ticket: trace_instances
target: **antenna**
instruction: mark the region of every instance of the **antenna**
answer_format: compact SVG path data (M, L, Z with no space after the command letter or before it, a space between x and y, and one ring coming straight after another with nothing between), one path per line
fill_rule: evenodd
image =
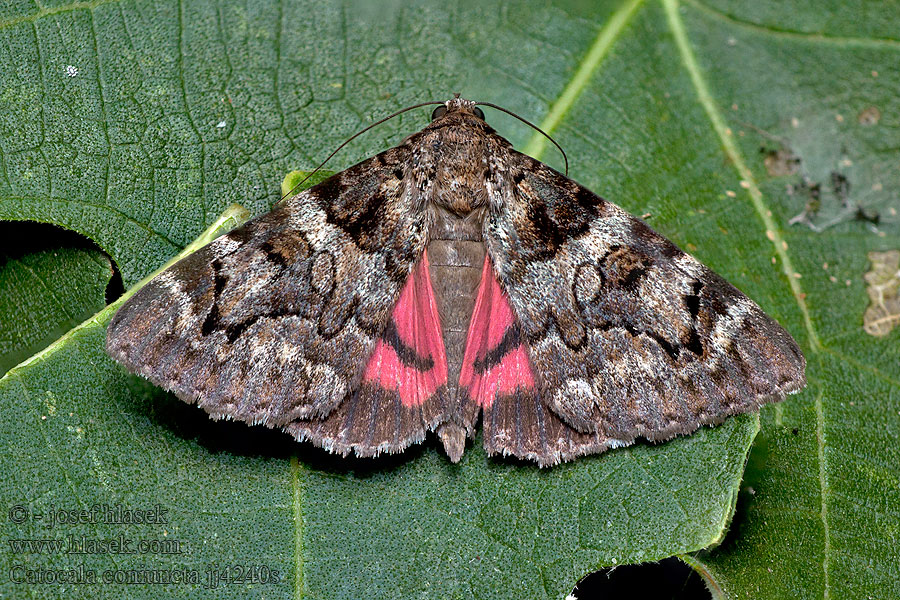
M311 172L302 180L290 189L288 193L282 196L281 200L283 200L292 194L296 188L300 186L317 172L340 150L355 138L376 126L379 125L392 118L410 110L424 106L438 104L444 104L444 102L434 101L430 101L406 107L393 113L370 125L359 131L342 143Z
M516 114L506 109L492 103L484 102L476 102L477 105L486 106L499 110L519 120L529 126L543 135L556 146L563 156L565 165L565 175L568 176L568 163L566 154L560 145L548 134L532 123Z

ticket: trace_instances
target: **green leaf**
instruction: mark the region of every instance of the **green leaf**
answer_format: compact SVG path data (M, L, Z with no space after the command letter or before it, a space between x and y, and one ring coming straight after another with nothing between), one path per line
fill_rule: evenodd
M106 288L112 275L111 263L101 252L90 248L70 247L68 236L56 236L52 227L18 223L2 223L0 227L0 238L3 242L0 252L0 377L14 366L40 350L104 306Z
M3 539L86 537L178 540L180 553L66 555L4 552L1 568L56 569L84 565L112 575L185 568L204 574L207 564L257 566L255 581L210 589L188 584L0 584L3 595L129 596L367 598L450 597L562 598L582 575L598 567L683 555L726 597L862 597L900 594L892 540L898 538L897 432L900 428L900 332L876 339L862 331L868 251L900 247L896 209L898 129L896 11L844 4L619 2L417 3L322 3L100 2L0 8L0 61L15 68L0 71L0 218L51 222L85 234L113 257L128 288L171 258L236 201L258 215L279 199L285 172L310 168L366 123L406 105L460 91L467 97L498 103L538 123L567 149L572 177L637 214L744 290L800 340L809 360L809 389L765 411L743 485L739 482L758 420L749 415L660 446L640 445L547 470L486 458L477 445L454 467L431 441L398 457L374 461L338 459L267 431L215 421L118 368L102 351L108 309L0 379L0 430L3 507L89 509L95 504L168 509L167 524L132 526L3 521ZM427 113L413 110L352 141L327 166L339 170L396 142L425 124ZM506 115L489 113L491 124L513 143L559 168L562 162L534 132ZM804 224L787 224L808 203L818 182L820 210ZM856 219L844 204L881 216L878 224ZM833 183L832 171L850 181L849 191Z
M807 309L809 393L762 412L762 430L753 447L732 531L721 547L698 557L701 566L728 598L868 598L900 596L896 541L900 535L900 445L900 330L878 339L863 331L863 317L869 302L863 276L870 268L868 252L900 248L897 193L900 131L897 127L900 41L896 37L898 13L886 3L866 12L856 3L796 6L788 13L781 3L713 3L714 7L691 3L683 16L685 34L717 110L732 127L736 156L745 157L750 171L744 177L757 187L761 210L772 210L777 235L787 244L781 252L771 252L787 274L789 258L798 277L793 286L799 304ZM820 213L809 219L819 232L807 226L784 227L811 199L800 177L821 185ZM789 150L798 162L796 176L772 176L766 160L775 150ZM877 226L860 217L859 211L880 217ZM841 193L840 178L850 183L849 192Z

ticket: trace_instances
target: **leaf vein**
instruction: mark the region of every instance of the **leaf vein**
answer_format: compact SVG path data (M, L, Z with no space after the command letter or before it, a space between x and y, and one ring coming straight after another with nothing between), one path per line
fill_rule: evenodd
M304 552L303 537L305 529L303 519L303 514L301 506L303 491L300 479L300 470L301 466L297 456L292 456L290 460L290 478L292 490L292 515L295 533L294 546L295 561L294 566L295 571L293 584L294 596L298 600L304 597L305 591L305 584L303 552Z
M549 113L539 126L550 136L579 97L610 51L614 43L630 21L643 0L628 0L614 13L600 31L571 80L557 100L551 107ZM542 155L547 143L546 138L536 132L522 152L538 159Z
M828 515L828 486L826 470L824 449L825 443L824 420L822 397L824 392L820 392L817 396L815 401L817 437L817 447L819 467L819 478L821 493L821 520L823 524L824 546L822 565L824 577L823 588L823 598L826 600L830 597L829 564L831 545Z
M87 2L75 2L71 4L63 6L49 7L42 8L37 12L27 15L0 20L0 29L8 28L24 22L29 22L33 23L44 17L84 9L91 10L101 5L120 1L118 0L95 0Z
M715 18L739 27L775 36L798 40L821 43L827 43L842 46L859 46L900 48L900 40L892 38L864 38L845 36L835 36L819 33L812 33L786 29L781 29L768 25L761 25L739 19L709 6L697 0L685 0L695 8L702 11Z

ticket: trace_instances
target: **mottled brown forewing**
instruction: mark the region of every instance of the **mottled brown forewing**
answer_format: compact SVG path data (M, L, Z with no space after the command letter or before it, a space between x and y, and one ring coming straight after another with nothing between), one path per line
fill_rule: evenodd
M331 450L371 455L381 451L397 451L422 438L440 414L444 391L439 389L430 403L402 408L397 393L361 385L364 367L387 323L398 294L426 246L426 214L411 205L417 198L409 192L399 170L409 159L409 149L403 145L349 168L220 238L166 270L138 292L116 313L107 332L107 350L116 360L188 402L196 403L215 418L228 418L282 428ZM370 419L385 421L388 406L396 426L385 432L361 418L347 419L347 406L368 404L378 407Z
M632 443L639 436L656 442L696 430L701 425L718 424L731 415L752 411L765 403L779 400L805 386L805 358L789 333L731 284L631 215L538 161L512 151L506 161L514 187L503 211L492 213L485 225L485 241L497 277L520 321L542 405L536 409L530 395L506 398L501 410L521 406L524 439L534 439L543 426L558 431L557 418L580 436L570 432L552 439L535 457L545 464ZM485 440L502 452L506 443Z

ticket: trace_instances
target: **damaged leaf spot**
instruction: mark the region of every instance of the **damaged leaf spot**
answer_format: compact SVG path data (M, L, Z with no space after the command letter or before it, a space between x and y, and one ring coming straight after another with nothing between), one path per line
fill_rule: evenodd
M846 176L833 170L830 175L832 190L834 194L845 206L849 197L850 183Z
M868 285L867 290L870 300L870 305L864 313L864 330L869 334L876 337L882 337L888 335L893 328L900 323L900 297L897 292L900 288L900 250L892 250L883 252L869 252L868 257L872 264L872 268L864 276L864 280Z
M793 154L790 150L783 149L769 150L763 160L769 176L774 177L778 177L792 175L798 173L801 163L800 158Z
M821 207L821 185L808 179L804 175L798 184L787 185L787 193L792 196L799 196L805 198L805 203L803 212L792 218L789 222L790 224L803 223L811 226L812 219L817 216Z
M871 106L864 109L858 114L858 122L864 126L871 126L877 124L881 117L881 112L876 106Z
M881 222L881 216L877 211L871 210L851 198L851 184L847 176L838 171L831 171L828 184L813 181L803 174L798 183L787 185L787 193L791 196L798 196L805 199L803 211L789 220L789 225L802 224L819 233L832 226L854 220L867 223L874 232L881 235L876 226ZM849 159L843 159L840 164L853 165Z

